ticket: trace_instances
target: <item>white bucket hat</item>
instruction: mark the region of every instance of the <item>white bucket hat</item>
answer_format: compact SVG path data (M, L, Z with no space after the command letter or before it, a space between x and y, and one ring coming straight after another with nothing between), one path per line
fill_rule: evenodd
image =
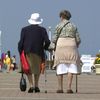
M40 14L38 13L34 13L30 16L32 17L28 20L29 23L34 25L39 24L40 24L44 21L42 20L44 19L40 18Z

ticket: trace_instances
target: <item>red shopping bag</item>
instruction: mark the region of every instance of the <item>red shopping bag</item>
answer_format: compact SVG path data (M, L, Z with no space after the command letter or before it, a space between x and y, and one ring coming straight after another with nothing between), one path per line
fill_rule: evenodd
M24 51L25 50L23 50L20 56L21 63L22 65L22 69L24 73L28 74L29 72L29 64L25 56Z

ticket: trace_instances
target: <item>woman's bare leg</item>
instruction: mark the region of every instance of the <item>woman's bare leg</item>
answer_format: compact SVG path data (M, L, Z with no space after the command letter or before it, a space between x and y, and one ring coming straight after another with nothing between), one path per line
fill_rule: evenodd
M32 74L27 74L28 79L30 87L33 87L33 79Z
M34 83L35 87L38 87L39 83L38 85L40 74L35 74L34 77Z
M72 73L68 73L68 77L67 84L67 89L70 90L71 90L72 81L73 77L73 74Z
M58 90L63 90L63 75L59 75L57 76L58 80Z

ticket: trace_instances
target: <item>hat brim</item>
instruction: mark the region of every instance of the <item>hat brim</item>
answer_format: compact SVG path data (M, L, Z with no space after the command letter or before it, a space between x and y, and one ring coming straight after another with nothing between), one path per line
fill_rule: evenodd
M28 20L29 24L37 25L35 24L42 24L43 20L42 18L40 21L36 21L31 19Z

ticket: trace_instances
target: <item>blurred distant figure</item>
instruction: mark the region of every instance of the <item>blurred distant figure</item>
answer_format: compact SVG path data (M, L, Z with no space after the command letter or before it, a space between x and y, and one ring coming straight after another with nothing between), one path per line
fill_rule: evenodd
M11 60L9 56L7 55L9 54L6 54L6 58L4 59L4 63L7 67L7 72L9 73L10 72L11 64Z
M11 55L10 50L8 50L7 53L7 54L10 59Z
M5 70L6 70L7 67L5 63L4 63L6 56L5 52L4 54L3 52L1 55L2 67L3 72Z
M11 60L13 65L13 70L17 69L16 68L16 56L14 56L16 55L12 56Z
M2 67L3 63L2 65L2 60L0 58L0 72L2 71Z

